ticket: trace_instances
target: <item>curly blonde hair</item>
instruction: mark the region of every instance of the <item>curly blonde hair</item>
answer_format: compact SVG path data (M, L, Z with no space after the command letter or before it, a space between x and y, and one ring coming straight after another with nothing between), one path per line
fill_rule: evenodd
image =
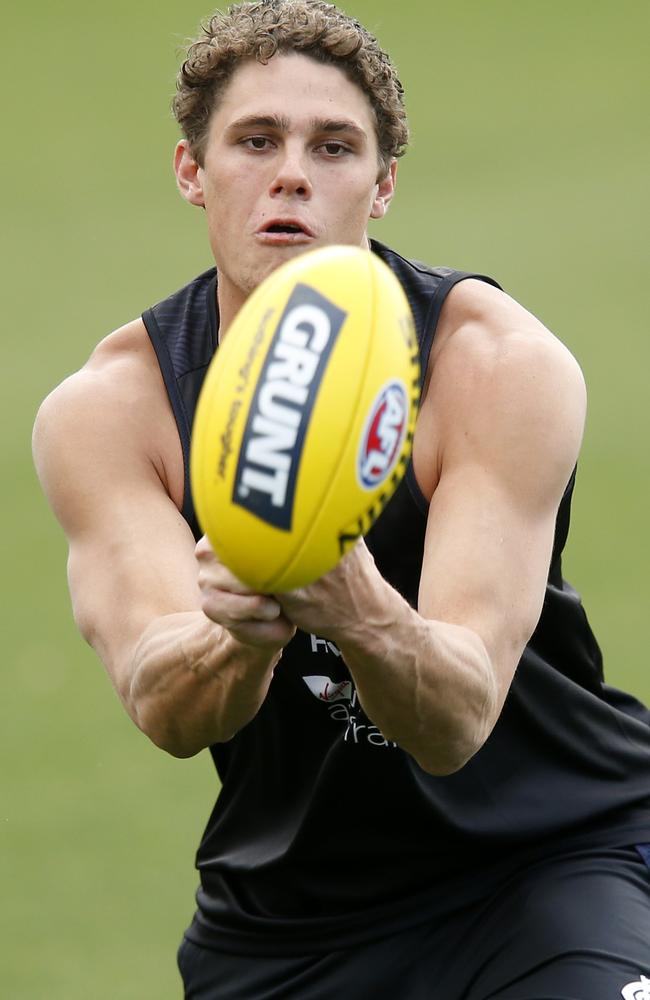
M366 94L374 111L381 169L386 173L393 158L403 155L408 139L408 128L403 99L403 89L390 58L380 47L376 39L357 21L323 0L255 0L231 6L226 14L218 11L203 24L201 35L190 44L177 78L177 93L171 106L196 162L203 165L210 117L237 66L246 59L254 58L264 65L278 52L300 52L320 62L337 66Z

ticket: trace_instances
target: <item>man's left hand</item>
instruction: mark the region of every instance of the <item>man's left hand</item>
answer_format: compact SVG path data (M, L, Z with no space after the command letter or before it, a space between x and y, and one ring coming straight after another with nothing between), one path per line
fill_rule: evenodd
M311 585L288 592L273 595L280 604L286 617L299 628L336 641L347 634L355 634L369 625L368 618L377 616L377 605L382 606L381 593L387 585L377 570L372 555L361 538L335 568Z

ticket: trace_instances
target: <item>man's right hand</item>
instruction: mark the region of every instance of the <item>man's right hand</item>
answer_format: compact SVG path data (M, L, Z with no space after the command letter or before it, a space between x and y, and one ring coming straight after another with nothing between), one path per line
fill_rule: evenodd
M202 599L202 609L206 616L227 630L241 643L261 647L280 648L286 645L295 634L296 628L282 612L280 604L271 596L257 593L244 584L218 559L207 537L203 537L196 546L195 553L198 563L198 581Z

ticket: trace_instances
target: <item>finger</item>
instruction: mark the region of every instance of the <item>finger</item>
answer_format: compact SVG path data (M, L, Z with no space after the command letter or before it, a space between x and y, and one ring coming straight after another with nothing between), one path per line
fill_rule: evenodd
M202 589L206 587L210 588L214 587L237 594L252 594L257 593L241 580L219 560L205 535L195 546L195 555L199 564L199 585Z
M204 565L199 564L198 579L199 588L203 591L221 591L240 596L261 596L241 581L229 570L222 564Z
M197 543L195 547L195 555L197 559L216 557L213 549L207 535L203 535Z
M243 595L212 588L204 592L203 606L204 614L228 628L243 622L252 621L272 622L281 616L281 608L278 602L266 595L252 594Z
M296 628L282 616L272 622L250 622L232 626L228 631L239 641L248 645L277 647L285 646L295 634Z

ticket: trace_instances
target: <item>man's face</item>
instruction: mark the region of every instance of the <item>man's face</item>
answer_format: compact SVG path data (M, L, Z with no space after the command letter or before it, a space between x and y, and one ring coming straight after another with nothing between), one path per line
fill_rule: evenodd
M394 168L379 182L378 151L373 112L366 95L336 67L319 63L301 54L275 55L265 66L252 59L236 69L211 119L203 168L194 166L183 142L177 151L177 173L182 193L190 202L205 206L211 246L220 275L220 295L235 311L260 281L283 262L309 249L337 243L367 246L367 219L382 217L394 190Z

